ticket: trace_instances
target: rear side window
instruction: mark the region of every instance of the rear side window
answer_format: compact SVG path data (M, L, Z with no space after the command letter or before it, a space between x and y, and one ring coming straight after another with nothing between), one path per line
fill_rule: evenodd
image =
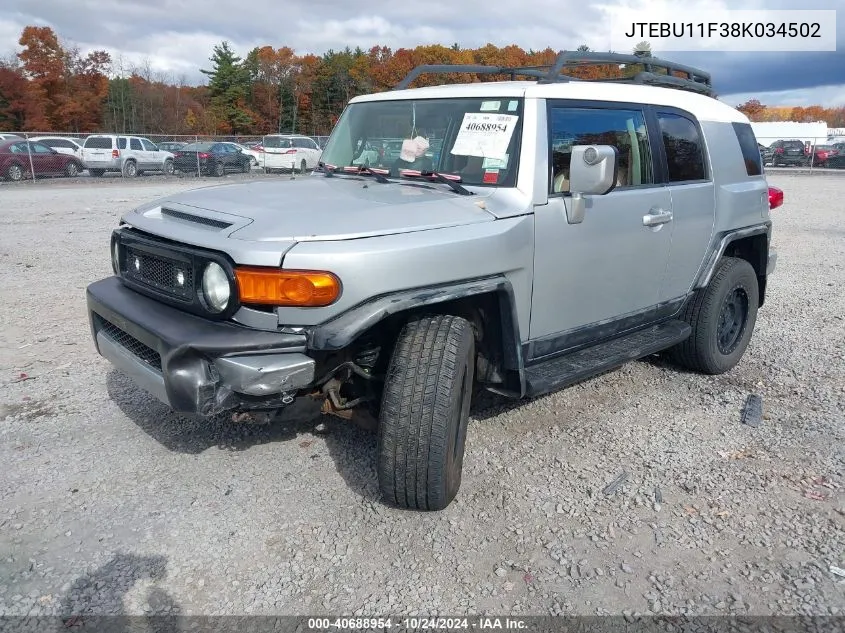
M693 121L683 116L672 113L659 113L657 116L665 150L668 167L669 182L687 182L707 179L704 161L703 144L697 127Z
M755 176L762 175L762 159L753 130L750 124L734 122L732 125L737 137L742 152L747 174L749 176Z
M128 139L125 137L119 137L118 140L118 148L123 150L127 149L127 143Z
M112 139L109 137L90 137L86 139L84 147L86 148L101 149L112 149Z
M135 138L131 138L133 139L130 139L130 147L132 150L136 150L140 151L143 149L140 140Z

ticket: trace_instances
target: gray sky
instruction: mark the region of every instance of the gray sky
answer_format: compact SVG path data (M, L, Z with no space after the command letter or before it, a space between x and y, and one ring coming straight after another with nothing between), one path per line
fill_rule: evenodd
M639 8L643 21L657 19L663 0L522 0L518 3L499 0L429 0L425 2L322 0L249 1L213 0L190 2L175 0L40 0L27 2L0 0L0 55L14 54L22 28L29 24L52 26L62 39L85 50L100 48L110 51L115 59L137 64L147 61L153 69L168 73L171 79L183 78L191 84L205 81L198 68L207 67L213 45L227 39L242 56L256 45L289 46L299 53L322 53L330 49L360 46L365 49L377 44L397 48L436 43L469 47L516 44L526 49L572 49L584 42L597 51L611 48L610 16L617 7ZM801 3L801 9L837 9L837 51L808 53L725 53L662 52L654 45L655 55L707 69L713 76L716 89L725 100L735 104L755 96L767 105L845 105L845 0L807 0ZM741 7L747 10L796 8L790 0L746 0ZM685 0L681 6L708 8L730 4L733 0Z

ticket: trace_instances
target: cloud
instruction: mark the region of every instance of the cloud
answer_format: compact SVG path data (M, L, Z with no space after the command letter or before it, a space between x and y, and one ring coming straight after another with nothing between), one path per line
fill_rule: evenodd
M148 64L151 70L194 83L206 80L198 69L207 67L213 46L225 39L243 56L254 46L289 46L301 54L379 45L397 48L436 43L476 48L489 42L500 46L516 44L526 49L569 48L585 43L597 50L611 49L611 17L622 8L637 10L644 20L679 17L678 9L726 9L734 0L687 0L680 4L663 0L607 0L598 4L575 0L523 0L517 4L484 0L432 0L426 3L390 2L353 3L343 0L288 0L282 3L268 0L251 0L233 5L230 0L205 0L200 4L180 0L108 0L74 0L43 0L3 8L0 24L0 57L14 52L21 29L28 24L49 24L62 38L84 50L105 49L126 64ZM845 68L841 51L845 49L845 0L804 0L801 9L838 9L837 32L839 53L786 53L666 52L664 57L710 71L719 94L782 94L784 99L802 99L830 104L829 98L842 99L842 91L829 87L845 85ZM795 6L786 0L746 0L743 10L785 9ZM11 0L0 0L0 4L11 5ZM653 46L656 55L661 55L659 46Z

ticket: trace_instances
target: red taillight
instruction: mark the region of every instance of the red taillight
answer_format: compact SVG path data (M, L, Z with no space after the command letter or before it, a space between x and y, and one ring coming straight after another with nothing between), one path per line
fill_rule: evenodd
M784 153L784 149L781 147L777 148L775 148L774 153L778 154L782 154Z
M116 159L120 157L120 153L119 150L115 149L113 149L112 154L112 158Z
M265 151L263 146L259 145L257 145L250 148L254 151L259 152L263 152Z
M177 151L178 152L174 152L174 157L181 157L182 155L182 153Z
M199 153L198 156L201 159L205 159L209 158L210 155L207 153Z
M768 190L769 206L770 210L779 207L783 204L784 200L784 195L783 191L776 187L769 186Z

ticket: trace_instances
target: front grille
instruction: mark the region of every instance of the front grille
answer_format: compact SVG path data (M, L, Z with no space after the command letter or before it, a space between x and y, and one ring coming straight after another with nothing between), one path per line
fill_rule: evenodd
M194 284L193 268L191 263L143 251L133 247L127 247L125 251L124 266L124 273L127 278L175 297L191 300L193 296Z
M100 331L110 338L114 342L131 352L135 356L158 371L161 371L161 358L159 353L134 337L105 319L99 318L100 327Z

